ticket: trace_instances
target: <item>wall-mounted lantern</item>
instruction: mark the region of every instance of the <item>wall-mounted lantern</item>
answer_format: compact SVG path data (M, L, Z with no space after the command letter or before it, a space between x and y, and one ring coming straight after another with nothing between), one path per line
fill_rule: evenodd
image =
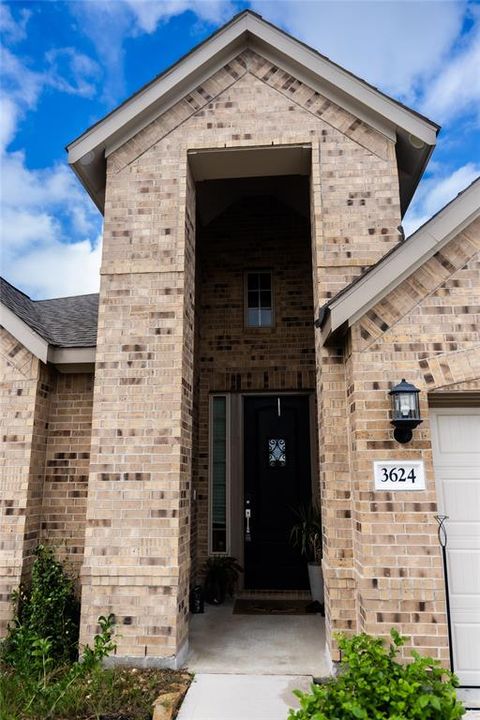
M391 423L394 427L394 437L400 443L408 443L412 438L412 430L418 426L422 421L420 413L419 396L420 390L403 379L400 383L393 387L389 393L392 397L392 418Z

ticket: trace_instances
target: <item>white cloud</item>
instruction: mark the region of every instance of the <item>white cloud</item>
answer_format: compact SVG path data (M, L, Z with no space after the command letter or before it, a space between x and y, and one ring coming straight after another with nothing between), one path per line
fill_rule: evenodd
M17 258L16 262L11 266L7 277L10 282L35 298L50 298L95 292L99 290L99 274L101 258L101 237L99 236L93 245L90 241L86 240L69 244L56 239L31 246L27 251Z
M101 219L88 197L80 187L73 174L65 165L58 164L46 169L32 170L26 167L24 152L6 153L2 159L2 184L0 245L2 249L2 273L14 284L35 297L47 297L97 291L99 283L99 268L101 252L101 244L98 237Z
M98 67L86 56L76 53L70 48L62 48L47 54L45 69L40 71L31 69L9 49L2 47L2 88L0 96L0 147L1 181L0 229L1 271L8 279L26 292L38 297L94 291L98 289L100 246L98 239L101 218L67 166L62 163L40 169L29 169L25 151L8 152L8 148L15 137L20 122L27 112L34 110L42 93L48 87L71 94L90 95L95 88L90 80Z
M19 111L15 102L8 97L0 95L0 156L13 139L15 135L18 121Z
M383 90L409 101L415 98L419 85L424 82L440 67L461 30L464 7L463 2L386 0L382 2L347 0L343 2L328 1L308 2L292 0L253 0L251 6L269 20L280 25L331 59Z
M2 68L1 80L2 94L7 96L22 109L34 108L38 100L40 94L48 82L45 73L31 70L18 56L5 47L1 47L0 52Z
M454 198L480 175L480 163L470 162L453 171L449 172L439 166L436 173L423 181L418 190L413 202L404 219L403 226L407 237L428 220Z
M103 87L103 98L106 104L115 105L125 95L124 64L124 43L127 39L154 32L159 24L168 22L172 17L180 15L189 10L193 12L199 21L218 23L228 20L234 14L235 8L234 0L117 0L100 2L70 2L68 8L78 22L78 29L87 35L94 45L102 67L105 72L105 81ZM159 47L159 59L156 64L161 66L161 47Z
M96 81L101 74L101 70L98 64L86 55L77 52L71 47L52 49L45 56L49 66L45 83L60 91L85 97L92 97L96 91Z
M476 116L476 120L480 124L480 11L473 14L473 26L471 30L461 43L458 51L453 55L452 59L443 66L440 71L426 89L425 95L421 107L422 111L434 117L440 122L447 122L461 115L469 112Z
M8 5L4 3L0 3L0 32L3 34L6 41L12 43L20 42L26 38L26 27L28 22L32 15L31 11L24 8L20 10L19 16L18 20L15 20Z
M123 0L133 13L138 30L147 33L151 33L155 31L159 23L168 21L171 17L179 15L187 11L191 11L201 20L220 24L230 18L233 13L233 3L226 0L164 0L160 2L153 0Z

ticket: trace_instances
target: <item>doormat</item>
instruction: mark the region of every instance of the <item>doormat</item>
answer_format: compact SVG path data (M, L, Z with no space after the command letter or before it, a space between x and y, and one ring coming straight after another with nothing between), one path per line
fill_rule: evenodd
M256 615L298 615L313 614L321 611L321 606L317 603L300 599L236 599L234 605L233 614Z

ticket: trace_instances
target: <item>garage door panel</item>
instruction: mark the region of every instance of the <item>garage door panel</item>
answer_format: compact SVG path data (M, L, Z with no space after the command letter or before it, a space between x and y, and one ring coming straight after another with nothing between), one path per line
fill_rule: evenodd
M443 472L440 480L443 484L443 499L446 507L448 507L448 514L450 521L459 520L473 522L477 522L480 528L479 516L480 500L480 483L475 479L447 478Z
M446 413L438 415L438 431L439 448L441 455L450 456L449 460L454 461L454 456L460 456L457 461L464 463L468 463L471 459L472 455L479 454L479 447L471 444L472 434L480 438L480 415L468 413L469 414L458 414Z
M471 671L475 671L477 667L478 657L478 648L480 645L480 625L472 623L460 623L455 625L454 636L457 650L454 654L456 661L456 672L466 670Z
M449 409L431 410L432 445L439 512L448 516L445 526L448 540L447 549L447 562L449 581L450 612L453 640L454 669L463 685L480 686L480 408Z
M447 551L448 555L453 547L457 550L473 551L480 552L480 537L479 532L475 527L469 536L465 530L465 524L459 524L456 527L455 523L450 523L447 519L448 544L450 549Z
M450 590L452 594L480 594L479 552L474 550L451 550L448 554L448 565Z

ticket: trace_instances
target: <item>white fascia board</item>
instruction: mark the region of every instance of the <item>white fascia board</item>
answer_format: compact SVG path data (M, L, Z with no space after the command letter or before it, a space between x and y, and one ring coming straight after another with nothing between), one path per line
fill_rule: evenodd
M48 353L48 361L56 365L58 364L65 365L73 364L76 365L91 364L95 362L96 348L94 347L81 347L65 348L50 346Z
M232 57L239 51L242 40L247 43L247 33L251 35L250 42L261 41L278 57L279 53L305 68L317 76L324 92L328 92L343 107L347 101L353 112L352 99L362 106L366 117L372 125L377 114L376 123L391 123L405 130L429 145L435 145L437 129L433 124L404 108L299 42L253 15L243 15L186 57L156 82L152 83L77 140L68 145L68 161L72 165L101 146L108 154L173 104L182 96L188 93L188 78L192 77L192 88L197 86L202 77L206 77L227 61L226 53ZM392 134L385 124L385 134Z
M195 87L198 83L198 70L221 54L247 30L247 19L244 15L223 31L212 38L174 67L156 82L152 83L102 121L95 125L91 130L68 146L68 160L70 164L76 163L88 153L94 151L97 147L107 145L110 137L121 130L123 126L136 121L138 116L146 111L163 97L174 91L176 87L187 79L189 75L196 74ZM179 97L175 97L170 104L174 104ZM211 74L211 68L209 64L207 73ZM163 106L159 112L164 111Z
M349 291L342 295L330 306L328 334L333 333L346 322L350 327L384 297L471 223L480 216L480 180L478 180L422 227L411 236L390 255L381 262L361 280L355 283ZM322 336L327 338L327 332L323 332Z
M48 353L48 342L37 333L33 329L2 303L0 303L0 324L19 342L36 357L46 364Z

